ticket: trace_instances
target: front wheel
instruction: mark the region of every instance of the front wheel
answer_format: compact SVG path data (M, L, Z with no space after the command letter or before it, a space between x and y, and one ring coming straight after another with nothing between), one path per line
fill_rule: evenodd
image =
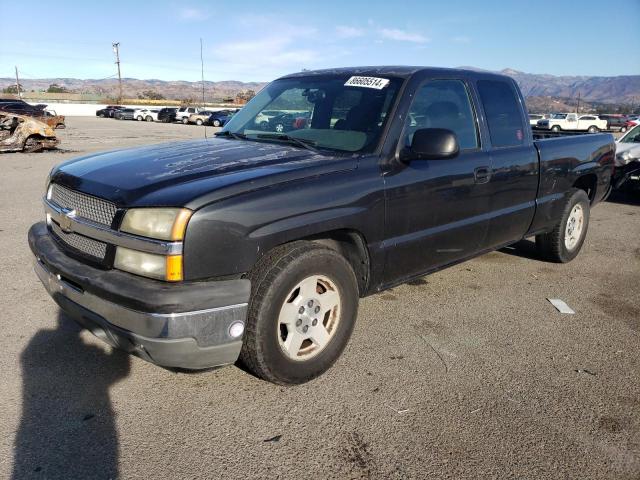
M189 122L187 117L183 117L182 119L182 123L186 125L186 124L190 123Z
M255 375L271 382L286 385L304 383L320 375L330 368L343 351L351 335L357 315L359 292L355 274L346 259L335 251L311 242L299 241L276 248L262 259L250 275L252 290L248 313L246 331L240 356L241 362Z
M562 217L551 232L536 236L536 245L542 256L548 260L559 263L566 263L574 259L580 251L586 237L589 222L590 212L590 203L589 198L584 190L576 189L572 189L571 194L565 206Z
M151 116L146 116L145 119L147 122L151 122L153 121L153 117Z
M553 132L560 132L561 129L560 126L556 125L551 128L552 133Z
M620 129L620 133L625 133L627 131L627 127L626 126L622 126Z
M599 128L596 126L590 126L588 129L588 133L597 133L599 132Z
M203 121L199 119L196 122L196 123L198 126L202 126L203 125Z
M143 117L141 116L137 116L137 121L142 121L143 119Z
M218 127L222 126L221 125L221 124L220 120L216 119L214 119L213 122L213 126Z

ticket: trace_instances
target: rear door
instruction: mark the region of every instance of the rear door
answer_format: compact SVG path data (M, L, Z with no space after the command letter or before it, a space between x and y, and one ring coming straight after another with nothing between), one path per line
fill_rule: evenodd
M449 159L415 160L385 174L385 190L387 205L385 245L388 251L384 279L390 283L443 266L472 255L484 247L488 230L490 158L488 152L482 149L473 100L466 82L458 79L428 79L419 85L408 109L398 148L410 146L414 131L423 128L444 128L456 132L461 151L457 157Z
M533 145L531 130L526 123L524 101L512 81L508 79L503 79L477 80L476 85L484 113L491 149L491 153L490 208L491 212L489 226L488 247L497 247L520 240L529 228L535 212L535 202L538 188L539 168L537 151Z

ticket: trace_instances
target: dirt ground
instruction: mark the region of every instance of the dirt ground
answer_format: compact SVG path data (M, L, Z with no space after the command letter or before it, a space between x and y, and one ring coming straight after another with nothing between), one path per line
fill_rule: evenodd
M43 218L41 202L46 174L53 165L73 157L100 150L204 136L203 127L70 117L67 130L60 131L62 151L36 154L5 154L0 156L0 238L5 266L0 270L3 333L0 339L0 478L234 478L312 478L421 479L425 478L640 479L640 196L617 196L594 209L585 248L574 262L563 266L540 261L528 241L362 300L355 332L343 356L326 375L306 385L286 389L262 381L234 366L195 374L170 372L109 348L61 314L34 275L26 236L29 226ZM562 298L577 314L561 315L546 298Z

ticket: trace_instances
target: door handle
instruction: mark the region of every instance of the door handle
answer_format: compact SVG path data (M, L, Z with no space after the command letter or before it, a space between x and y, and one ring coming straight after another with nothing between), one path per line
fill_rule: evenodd
M484 167L479 167L474 170L474 174L475 182L478 183L488 183L491 177L491 172L489 167L483 166Z

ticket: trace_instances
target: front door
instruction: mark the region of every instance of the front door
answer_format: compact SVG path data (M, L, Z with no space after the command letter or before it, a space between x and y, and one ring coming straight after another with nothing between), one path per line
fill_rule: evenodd
M417 160L385 174L386 212L386 239L383 244L388 253L385 270L385 283L392 283L473 255L487 245L491 166L489 153L481 148L475 113L467 85L462 80L435 79L427 81L419 88L406 116L406 124L401 137L401 145L409 146L414 132L422 128L445 128L456 132L461 154L451 159Z

